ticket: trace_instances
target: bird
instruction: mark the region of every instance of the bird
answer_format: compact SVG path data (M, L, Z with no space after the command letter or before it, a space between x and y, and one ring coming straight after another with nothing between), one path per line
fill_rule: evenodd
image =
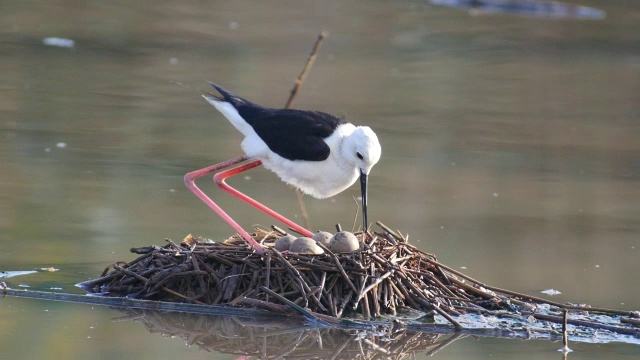
M311 236L312 233L226 184L223 179L260 165L273 172L283 181L299 189L305 194L321 199L336 195L360 180L363 215L363 230L367 231L368 223L367 200L368 176L373 166L377 164L381 156L381 146L375 133L369 126L358 126L330 114L318 111L294 109L276 109L261 106L231 93L215 83L208 82L220 95L203 92L203 98L213 106L244 136L241 147L245 155L204 169L189 173L185 177L186 186L231 225L259 252L265 251L262 246L249 240L247 234L221 209L209 198L197 188L193 182L196 178L250 160L251 162L217 174L213 179L219 187L273 217L281 221L305 236Z

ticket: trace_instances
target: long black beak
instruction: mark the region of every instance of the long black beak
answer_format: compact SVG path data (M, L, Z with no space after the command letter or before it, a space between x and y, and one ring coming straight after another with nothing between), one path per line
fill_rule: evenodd
M368 228L368 224L367 201L367 177L368 175L361 170L360 171L360 175L361 195L362 199L363 219L363 226L362 231L366 232Z

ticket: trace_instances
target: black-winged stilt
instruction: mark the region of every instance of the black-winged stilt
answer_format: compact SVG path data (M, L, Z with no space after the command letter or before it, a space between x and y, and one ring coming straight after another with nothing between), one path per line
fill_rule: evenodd
M368 126L356 126L329 114L321 112L292 109L271 109L252 103L229 92L214 83L210 83L222 96L203 94L204 98L226 117L245 137L241 145L245 155L202 169L187 173L184 178L186 186L199 198L227 222L260 254L265 249L195 185L195 179L249 160L251 161L214 175L214 182L222 189L280 221L305 236L311 237L313 233L226 184L225 179L260 165L274 172L285 182L316 198L326 198L342 192L360 178L363 215L363 231L368 227L367 206L367 177L372 167L379 161L382 151L376 135Z

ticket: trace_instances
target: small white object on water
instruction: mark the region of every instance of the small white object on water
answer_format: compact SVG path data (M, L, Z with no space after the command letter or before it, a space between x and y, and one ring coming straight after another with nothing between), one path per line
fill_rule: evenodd
M600 265L597 265L596 263L595 268L600 268Z
M231 30L236 30L238 28L239 24L237 22L233 21L231 22L229 22L228 27Z
M328 247L331 239L334 235L330 233L325 231L318 231L313 237L312 239Z
M565 354L574 351L567 346L563 346L563 347L557 350L557 351L565 353Z
M561 294L561 292L557 290L553 289L545 289L547 290L542 290L541 293L552 296Z
M169 64L172 65L177 65L179 61L178 60L177 58L173 57L169 59Z
M324 250L317 245L316 241L310 238L306 237L301 237L294 240L291 244L289 250L291 253L310 254L323 254Z
M58 142L56 145L57 148L66 148L67 146L67 144L63 142Z
M64 38L52 37L48 37L43 39L43 44L49 46L53 46L67 48L74 48L75 46L75 41L70 39Z
M347 253L355 251L360 249L360 244L357 238L353 233L342 231L337 233L332 237L330 241L329 248L332 252L337 253Z
M275 249L279 251L285 251L289 250L292 242L296 239L294 236L290 235L286 235L281 237L275 242Z
M0 278L10 278L15 276L19 276L33 274L38 272L34 270L28 270L26 271L0 271Z

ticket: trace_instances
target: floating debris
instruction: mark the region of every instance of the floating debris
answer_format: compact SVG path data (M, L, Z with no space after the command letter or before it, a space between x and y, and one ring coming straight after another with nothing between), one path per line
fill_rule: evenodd
M540 291L541 293L552 296L557 295L563 294L559 291L554 289L548 289Z
M500 13L526 17L540 17L562 19L560 18L575 19L598 20L606 18L606 12L599 9L589 7L554 1L532 0L430 0L431 4L442 6L468 9L472 10L473 14L483 14Z
M64 38L52 37L48 37L43 39L43 44L49 46L61 47L66 48L75 48L75 41L70 39Z
M0 278L9 278L17 276L27 275L36 273L38 272L34 270L30 270L28 271L0 271Z

